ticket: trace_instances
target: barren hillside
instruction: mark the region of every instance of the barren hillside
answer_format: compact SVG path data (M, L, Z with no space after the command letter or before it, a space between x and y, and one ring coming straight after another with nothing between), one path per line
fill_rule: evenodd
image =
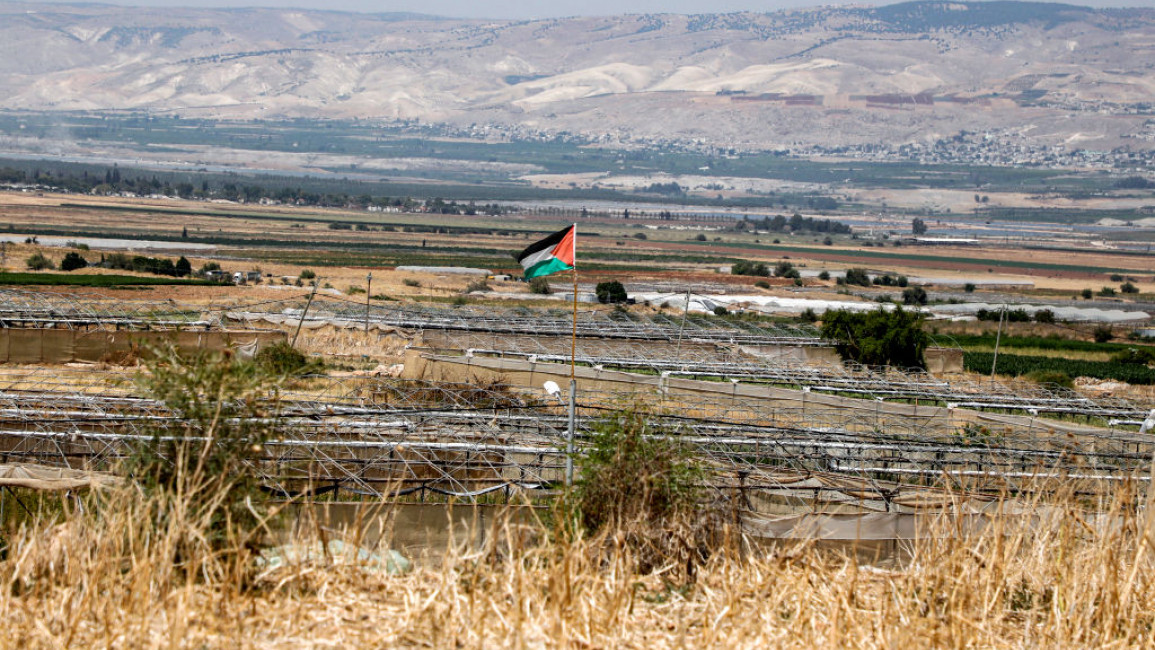
M422 16L265 9L146 9L105 6L0 2L0 108L21 110L150 110L211 117L266 118L294 116L417 120L471 126L479 133L571 133L614 141L695 140L735 148L923 141L968 130L1011 133L1035 145L1064 144L1094 149L1155 147L1155 9L1096 10L1065 5L1003 2L973 3L916 2L877 8L824 8L760 14L656 15L507 22L442 19Z

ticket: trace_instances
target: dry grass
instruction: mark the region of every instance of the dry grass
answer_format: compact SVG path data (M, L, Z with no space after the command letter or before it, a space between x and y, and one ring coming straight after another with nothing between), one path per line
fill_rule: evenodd
M174 516L157 525L149 515L157 506L133 492L95 498L86 514L71 514L61 525L43 520L11 534L7 560L0 564L0 613L5 621L2 647L372 647L395 646L466 647L963 647L1074 647L1150 645L1154 640L1155 557L1143 533L1151 523L1135 512L1136 495L1124 486L1099 516L1091 516L1075 498L1033 507L1034 517L995 516L981 530L964 519L942 518L926 538L911 545L911 561L901 568L880 569L808 545L716 554L700 568L693 582L670 581L671 566L641 575L625 547L607 554L606 539L559 541L506 522L480 546L453 548L438 565L423 566L408 575L388 576L341 561L298 563L257 575L243 566L245 554L205 552L173 561L173 551L203 530L197 522Z

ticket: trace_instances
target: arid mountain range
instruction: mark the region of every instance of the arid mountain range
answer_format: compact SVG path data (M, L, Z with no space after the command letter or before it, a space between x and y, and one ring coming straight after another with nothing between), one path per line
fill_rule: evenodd
M742 150L926 142L968 131L1038 146L1096 149L1155 147L1155 9L1096 9L1054 4L1003 2L917 2L894 5L688 16L659 14L522 21L459 20L412 15L265 9L148 9L99 5L0 2L0 109L47 111L153 110L192 117L277 119L296 117L418 121L454 125L481 136L575 136L614 143L696 143Z

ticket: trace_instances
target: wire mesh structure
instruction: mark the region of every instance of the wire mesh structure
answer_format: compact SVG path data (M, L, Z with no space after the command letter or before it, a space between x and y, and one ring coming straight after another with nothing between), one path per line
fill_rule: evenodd
M128 301L63 293L37 292L13 288L0 288L0 327L7 328L104 329L110 330L131 329L223 328L220 317L201 307L168 300L160 301Z
M1043 427L970 428L939 417L893 417L864 410L764 408L721 397L671 399L655 394L645 399L649 434L676 437L708 468L710 487L761 501L766 508L814 509L834 506L896 512L938 502L943 487L964 485L973 495L1015 488L1040 478L1110 481L1136 478L1146 470L1155 447L1149 437L1112 429L1077 437L1051 434ZM250 462L268 491L281 495L338 491L370 497L500 499L557 489L563 478L565 409L548 395L497 384L485 386L360 377L312 377L295 380L282 389L267 420L271 435ZM181 417L161 403L144 397L129 373L39 371L31 369L0 369L0 460L20 459L79 468L107 468L129 455L137 445L155 442L159 425ZM583 391L579 403L578 447L587 446L596 422L639 397Z
M573 332L572 311L563 308L542 310L527 307L503 308L490 306L480 309L463 306L453 308L412 303L366 304L320 295L306 312L304 300L282 301L280 311L239 306L228 313L229 318L248 322L264 320L272 322L303 319L307 322L337 322L374 324L414 331L445 331L548 336L570 336ZM642 341L676 341L684 339L753 345L779 345L818 346L829 345L811 325L768 324L689 315L685 318L660 313L648 315L625 311L585 310L578 312L577 335L584 338L635 340Z

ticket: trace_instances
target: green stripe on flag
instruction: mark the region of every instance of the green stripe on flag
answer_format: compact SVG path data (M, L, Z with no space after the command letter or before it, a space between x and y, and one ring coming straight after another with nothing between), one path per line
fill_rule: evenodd
M549 275L561 271L573 269L574 267L567 264L555 257L552 257L539 263L526 270L524 277L528 279L541 276Z

